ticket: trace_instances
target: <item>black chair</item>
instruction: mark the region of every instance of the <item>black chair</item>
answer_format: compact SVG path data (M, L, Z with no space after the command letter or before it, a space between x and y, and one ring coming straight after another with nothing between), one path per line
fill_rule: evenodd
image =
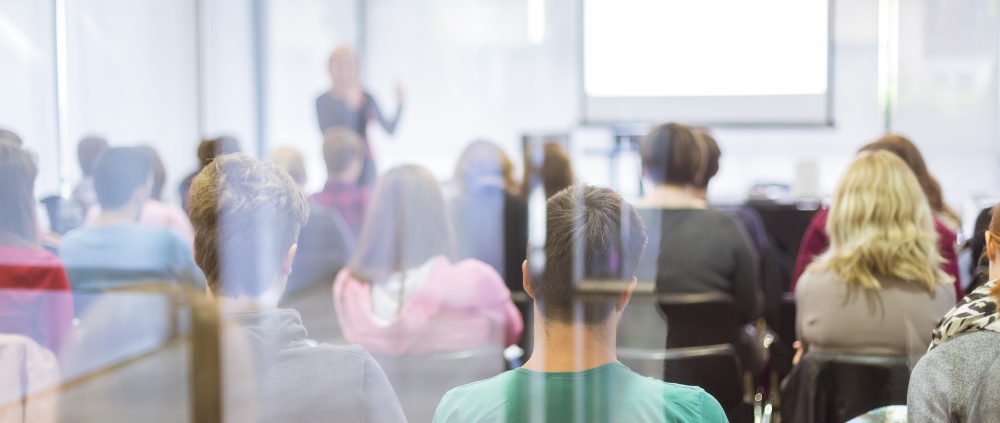
M375 355L374 357L385 373L399 400L408 422L431 422L437 407L445 393L449 390L466 384L490 378L505 371L503 354L500 347L454 352L397 356Z
M725 354L716 353L697 359L675 360L664 360L663 381L699 386L718 400L732 421L741 421L752 416L756 391L755 375L758 355L753 342L743 331L734 297L723 293L710 292L683 294L660 294L656 296L659 311L667 323L666 350L673 350L712 346L725 346L731 351Z
M783 401L781 407L782 420L788 421L812 423L843 422L877 408L892 405L905 405L910 373L907 356L876 356L824 353L810 353L805 355L782 385Z

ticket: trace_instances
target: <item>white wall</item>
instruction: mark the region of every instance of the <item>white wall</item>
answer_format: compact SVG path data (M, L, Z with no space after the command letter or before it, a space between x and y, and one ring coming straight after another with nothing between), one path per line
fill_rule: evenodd
M19 134L27 148L38 155L40 171L36 184L37 195L57 194L59 187L59 174L54 59L54 38L51 3L32 0L9 0L0 2L0 77L0 92L4 101L0 101L0 127L11 130Z
M69 135L74 149L66 154L72 163L76 163L75 144L81 137L93 134L106 137L113 146L148 144L156 148L166 165L167 179L162 193L167 201L177 201L177 184L190 171L198 140L197 54L195 40L196 17L194 2L147 0L80 0L67 2L67 23ZM79 176L79 168L73 164L71 177Z
M527 36L527 1L395 0L368 0L368 81L378 100L391 105L393 84L398 80L408 86L408 108L395 137L372 131L381 171L403 162L423 163L441 177L447 177L462 146L475 137L494 139L512 153L518 152L518 136L523 132L571 129L579 121L577 1L546 0L545 39L539 46L530 43ZM901 1L899 102L892 128L911 137L924 152L932 172L941 180L948 201L957 206L971 194L1000 190L997 172L997 39L996 10L980 10L975 1L945 2L917 0ZM860 146L882 135L885 126L879 105L878 2L863 0L834 1L834 98L836 126L828 128L717 128L713 130L724 152L720 173L712 185L714 198L741 197L754 182L768 181L793 183L799 163L814 163L818 168L820 192L830 193L842 169ZM610 133L604 128L573 129L577 173L587 181L607 183L607 163L587 152L608 147Z

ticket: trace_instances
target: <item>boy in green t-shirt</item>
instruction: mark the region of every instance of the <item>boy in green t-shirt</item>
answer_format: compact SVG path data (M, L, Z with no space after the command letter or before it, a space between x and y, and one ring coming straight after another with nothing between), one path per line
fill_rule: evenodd
M544 255L529 251L524 267L524 288L535 300L534 353L522 368L509 371L492 378L453 389L444 396L435 414L434 423L500 422L728 422L718 401L699 388L666 383L634 373L615 359L616 327L636 283L633 273L647 243L643 223L637 212L611 189L577 185L557 193L547 203ZM586 295L583 291L599 292L603 295Z

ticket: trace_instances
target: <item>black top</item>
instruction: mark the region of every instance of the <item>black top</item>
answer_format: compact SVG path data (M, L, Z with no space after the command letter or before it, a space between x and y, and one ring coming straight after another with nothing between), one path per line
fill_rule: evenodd
M645 223L649 240L644 254L636 271L636 277L641 280L654 280L656 291L662 293L724 292L734 296L743 322L749 322L759 316L761 303L758 282L757 260L752 246L743 228L726 213L709 209L639 209Z
M370 148L367 144L367 125L369 121L376 120L390 134L394 133L402 111L402 103L398 105L395 116L390 120L385 117L373 97L368 92L364 93L364 99L360 107L353 109L342 99L333 97L328 91L317 97L316 102L317 119L321 132L334 127L340 126L349 128L359 134L366 145L366 158L359 182L367 186L373 186L376 173Z

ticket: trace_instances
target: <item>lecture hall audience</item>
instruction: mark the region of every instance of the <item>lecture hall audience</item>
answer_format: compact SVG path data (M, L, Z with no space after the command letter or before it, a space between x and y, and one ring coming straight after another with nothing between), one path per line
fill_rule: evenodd
M97 161L103 153L109 149L108 142L102 137L88 136L81 139L77 145L77 157L82 176L76 184L68 201L64 201L59 208L58 222L53 223L60 233L64 233L68 231L79 227L84 224L90 209L98 203L94 187L93 174Z
M0 333L25 335L44 347L58 354L72 331L73 306L69 282L62 264L56 256L42 249L38 238L34 194L35 180L38 174L37 160L34 155L7 139L0 139L0 228Z
M442 399L434 418L434 423L543 421L550 422L650 422L683 421L726 422L725 414L717 401L699 388L671 384L638 375L618 361L615 352L616 327L636 285L633 273L646 244L643 222L638 213L617 194L606 188L575 185L558 193L548 200L546 212L546 235L543 264L529 253L525 266L524 288L535 300L535 352L523 366L489 379L455 388ZM614 294L587 298L580 287L583 279L600 281L606 285L600 292ZM581 272L577 273L576 257L584 258ZM575 245L584 245L584 252L574 252Z
M365 350L357 346L311 345L307 342L308 335L298 311L276 307L291 271L298 248L296 238L309 213L307 201L300 188L285 171L270 163L257 161L240 153L219 156L196 176L191 185L191 217L196 230L196 261L206 274L211 295L219 300L220 306L244 333L257 359L260 421L294 421L405 422L399 403L381 368Z
M830 239L830 247L809 266L801 277L795 295L797 310L797 332L804 351L920 357L931 340L931 331L936 323L955 302L952 278L939 268L940 256L937 250L932 211L914 174L899 157L888 151L864 151L848 166L834 191L826 226Z
M395 168L380 176L356 251L347 267L339 273L334 283L334 306L345 338L364 347L373 354L397 356L402 355L467 350L493 346L504 348L517 342L523 328L522 317L510 299L510 292L497 271L481 261L470 259L454 262L454 235L443 195L436 179L424 167L409 165Z

